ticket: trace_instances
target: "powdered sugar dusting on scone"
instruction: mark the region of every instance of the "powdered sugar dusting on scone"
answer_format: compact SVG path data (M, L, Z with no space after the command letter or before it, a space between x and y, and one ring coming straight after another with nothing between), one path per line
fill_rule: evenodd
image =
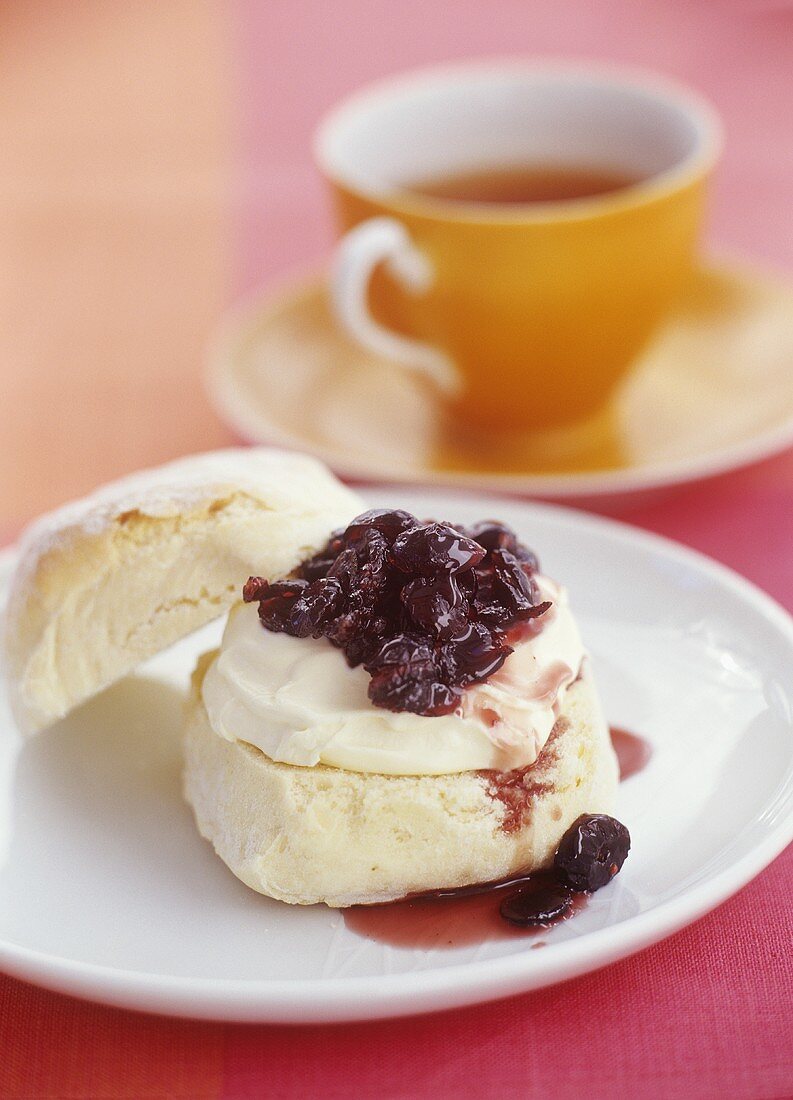
M32 733L47 726L160 651L223 614L239 595L246 577L258 570L285 572L321 545L329 532L361 509L361 501L315 460L286 452L258 448L228 450L187 458L122 479L35 522L23 536L19 563L10 584L2 638L2 654L12 710L20 729Z
M305 510L307 496L320 496L325 485L332 482L336 492L340 487L321 463L307 456L266 448L231 448L182 458L161 466L141 471L104 485L86 497L68 503L34 521L23 533L19 542L20 556L14 583L25 583L43 555L81 535L98 535L126 513L133 512L152 517L174 516L200 504L221 498L227 493L247 493L257 500L265 493L264 505L288 513L298 508ZM351 504L353 511L356 504L351 493Z

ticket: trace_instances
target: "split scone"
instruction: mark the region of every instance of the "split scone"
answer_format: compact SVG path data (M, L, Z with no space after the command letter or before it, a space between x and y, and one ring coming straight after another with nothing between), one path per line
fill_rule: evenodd
M127 478L37 521L23 537L4 622L4 666L13 713L22 730L43 729L159 651L231 609L220 649L199 661L186 711L184 788L201 831L234 873L255 890L290 903L339 906L380 902L423 891L452 890L554 867L564 875L551 892L556 914L568 911L571 891L598 889L621 867L629 842L626 829L612 818L618 770L582 643L564 590L540 572L537 560L508 527L489 521L470 527L423 521L399 509L362 512L360 499L311 458L255 447L196 456ZM536 923L537 914L524 912L517 923Z
M507 527L489 522L468 530L420 521L404 512L366 512L281 582L251 577L242 602L232 609L220 650L203 658L195 674L185 733L185 790L200 830L235 874L255 890L289 903L339 906L386 901L421 892L451 889L545 869L552 864L561 839L584 814L609 814L614 808L618 768L585 654L564 590L538 572L536 560Z

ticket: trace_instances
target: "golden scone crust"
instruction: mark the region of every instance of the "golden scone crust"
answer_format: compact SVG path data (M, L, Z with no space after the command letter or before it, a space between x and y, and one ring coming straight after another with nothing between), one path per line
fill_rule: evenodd
M500 878L517 871L547 867L565 830L584 812L613 812L618 779L617 763L589 670L567 692L563 712L537 764L515 781L525 789L516 793L518 810L493 795L492 774L471 772L435 777L390 776L358 773L321 766L306 768L273 762L254 746L219 738L209 725L199 691L207 658L199 664L186 714L184 788L200 831L235 875L254 890L294 905L324 902L335 907L392 900L413 892L463 885Z
M4 662L12 708L19 726L28 733L43 728L177 640L221 615L235 600L249 574L283 575L325 542L331 529L345 525L362 507L361 500L312 458L265 448L240 448L193 456L116 482L39 520L22 536L19 564L11 585L4 630Z

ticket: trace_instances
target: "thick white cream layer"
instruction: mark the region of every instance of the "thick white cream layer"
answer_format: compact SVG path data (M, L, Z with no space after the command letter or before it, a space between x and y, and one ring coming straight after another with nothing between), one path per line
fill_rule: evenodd
M527 628L500 670L483 684L467 689L457 713L436 717L394 712L373 706L367 695L369 677L363 668L349 669L342 652L323 639L298 639L262 629L255 605L238 605L230 613L219 654L208 669L202 686L203 698L211 726L223 738L251 743L273 760L309 768L319 763L353 771L400 775L433 775L481 769L504 770L533 764L548 738L567 687L577 676L585 652L564 591L545 578L538 578L543 598L553 600L552 608Z

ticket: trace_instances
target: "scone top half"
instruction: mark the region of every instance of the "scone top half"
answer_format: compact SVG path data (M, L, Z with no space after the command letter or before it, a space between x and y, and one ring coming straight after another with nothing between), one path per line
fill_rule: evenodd
M18 566L12 579L4 623L4 664L12 711L21 730L30 733L43 729L168 646L221 615L238 599L242 584L252 572L283 575L325 542L330 530L346 524L361 508L361 500L330 474L323 465L308 457L266 448L227 449L187 458L119 480L38 520L22 535Z

